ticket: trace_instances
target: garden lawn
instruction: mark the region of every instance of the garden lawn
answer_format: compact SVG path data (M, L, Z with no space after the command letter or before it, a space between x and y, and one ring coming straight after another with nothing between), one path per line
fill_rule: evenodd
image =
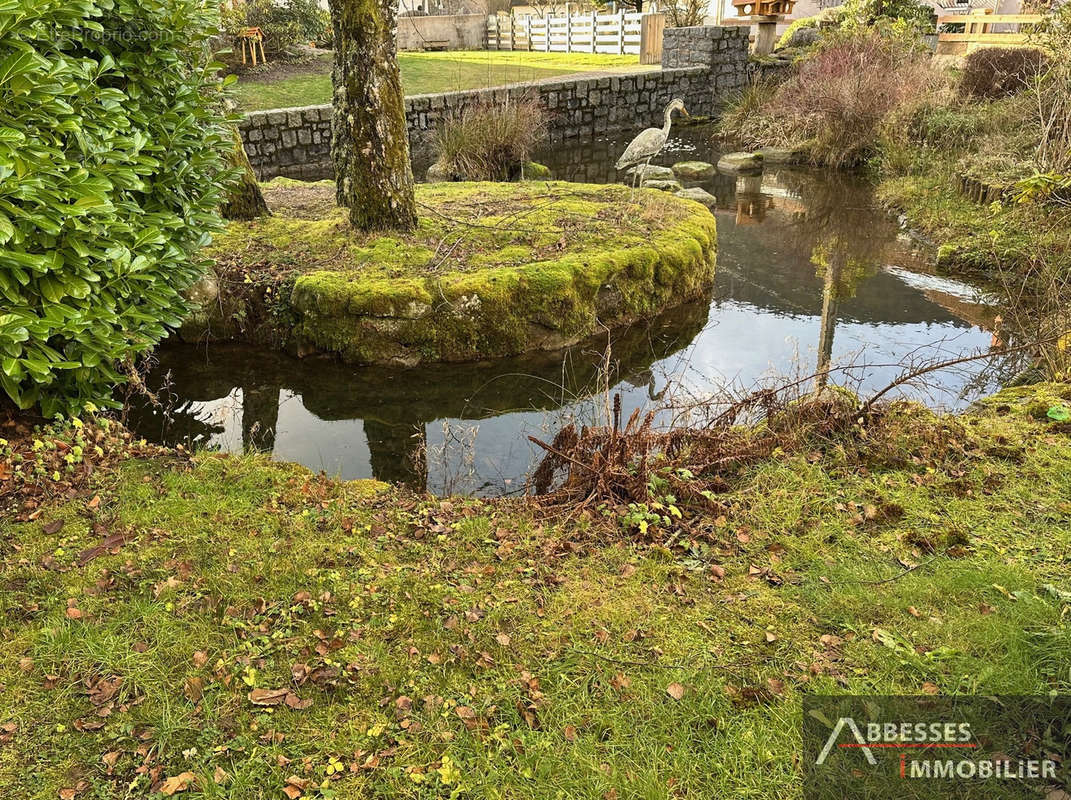
M405 95L436 93L535 81L562 75L596 71L622 72L653 69L639 64L637 56L572 53L539 53L483 51L451 51L421 53L405 52L397 54ZM323 104L331 101L331 55L326 55L307 65L273 65L265 71L245 73L234 88L241 111Z
M918 410L893 416L870 459L850 460L839 447L759 463L731 477L709 539L669 547L612 526L595 531L582 517L545 516L523 501L438 500L369 482L339 482L260 457L160 455L101 464L63 495L0 517L0 626L6 653L0 664L0 788L18 798L128 798L185 786L183 798L775 798L800 796L800 697L813 693L1066 693L1071 690L1071 563L1071 443L1067 424L1044 421L1045 409L1071 398L1068 385L1007 393L979 416L943 421ZM46 436L22 470L50 461L62 436Z

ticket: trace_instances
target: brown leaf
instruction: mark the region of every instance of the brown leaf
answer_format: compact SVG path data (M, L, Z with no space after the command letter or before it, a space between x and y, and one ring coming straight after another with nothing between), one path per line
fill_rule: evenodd
M42 529L43 533L51 535L57 533L62 529L65 523L64 519L57 519L43 524Z
M935 683L926 681L922 685L922 689L923 693L930 695L935 695L939 694L939 687Z
M94 496L87 504L87 508L92 510L98 508L100 504L101 500L98 494Z
M766 631L765 638L767 643L772 643L777 641L777 636L771 631Z
M194 703L198 702L202 699L204 691L203 683L203 679L199 677L192 677L186 679L184 687L184 694L188 700Z
M254 689L248 695L249 701L255 705L262 706L274 706L283 703L290 690L284 688L282 689Z
M627 676L622 673L617 673L611 680L611 685L614 689L619 690L630 687L631 681Z
M213 775L213 779L216 784L221 785L225 784L229 779L229 775L220 767L216 765Z
M177 793L186 791L191 785L196 782L196 775L192 772L187 771L175 776L167 778L159 788L159 792L166 796L171 796Z
M676 681L668 685L665 692L673 699L679 701L684 697L686 691L684 686Z
M285 697L285 703L291 710L303 710L309 708L313 704L313 700L310 698L301 698L297 695L291 692L288 692Z
M566 725L563 732L567 741L572 742L576 740L577 733L575 725Z
M76 607L68 607L65 611L67 618L74 620L82 619L83 615L82 611Z
M719 565L711 565L710 570L711 574L715 579L720 580L725 577L726 571L724 567Z
M917 618L921 616L920 612L913 606L909 606L906 611L912 616Z
M508 647L511 642L511 637L504 633L498 633L495 638L499 645L503 647Z
M779 696L784 694L784 683L782 680L774 678L767 678L767 685L771 693Z
M207 663L208 659L207 652L198 650L194 652L192 656L192 662L195 667L200 668L204 667Z
M120 751L109 751L102 756L102 762L110 769L115 765L120 755Z
M110 552L118 552L119 548L128 541L134 538L132 534L126 533L111 534L95 546L86 549L79 553L77 561L80 566L84 566L96 558Z

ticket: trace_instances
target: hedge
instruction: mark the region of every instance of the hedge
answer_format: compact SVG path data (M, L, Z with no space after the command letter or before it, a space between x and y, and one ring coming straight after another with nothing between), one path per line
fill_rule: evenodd
M187 310L181 293L197 279L204 266L199 252L219 226L217 210L227 175L224 156L231 141L220 110L222 84L208 56L209 38L219 30L216 4L187 0L0 0L0 390L23 409L39 404L43 414L75 413L89 403L111 405L112 391L136 355L152 348Z

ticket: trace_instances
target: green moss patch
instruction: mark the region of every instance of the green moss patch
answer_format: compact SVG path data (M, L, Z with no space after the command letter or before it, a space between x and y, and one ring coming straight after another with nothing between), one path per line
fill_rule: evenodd
M407 363L469 360L565 346L606 327L630 323L699 295L713 280L716 245L715 219L702 204L653 192L558 182L531 184L457 183L417 186L420 226L410 235L370 235L354 233L335 204L333 184L276 180L264 187L272 218L232 224L212 247L220 278L226 333L253 333L253 337L303 349L331 352L358 363Z

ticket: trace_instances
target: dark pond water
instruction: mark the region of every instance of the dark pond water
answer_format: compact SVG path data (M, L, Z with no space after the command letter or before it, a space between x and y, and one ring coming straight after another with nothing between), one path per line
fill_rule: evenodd
M352 367L322 358L298 360L237 345L163 346L149 381L165 401L165 408L134 407L129 422L143 435L154 440L233 450L252 446L343 478L371 477L407 481L435 492L499 493L520 490L537 454L526 436L549 437L564 421L597 421L605 405L600 369L609 342L613 391L620 392L626 412L660 402L668 393L704 397L727 385L744 386L775 375L811 375L823 354L835 365L856 364L851 376L863 391L880 388L900 373L900 362L986 351L993 344L992 314L972 287L928 273L926 254L874 205L868 186L853 178L799 170L769 169L761 177L718 177L703 185L718 198L719 249L716 281L709 298L674 309L658 318L560 352L492 362L402 369ZM984 361L929 377L924 388L906 387L901 394L944 408L959 408L995 388L1000 369ZM542 154L558 178L602 183L615 177L609 166L625 142L609 141ZM706 130L691 128L676 137L662 163L691 158L715 160Z

